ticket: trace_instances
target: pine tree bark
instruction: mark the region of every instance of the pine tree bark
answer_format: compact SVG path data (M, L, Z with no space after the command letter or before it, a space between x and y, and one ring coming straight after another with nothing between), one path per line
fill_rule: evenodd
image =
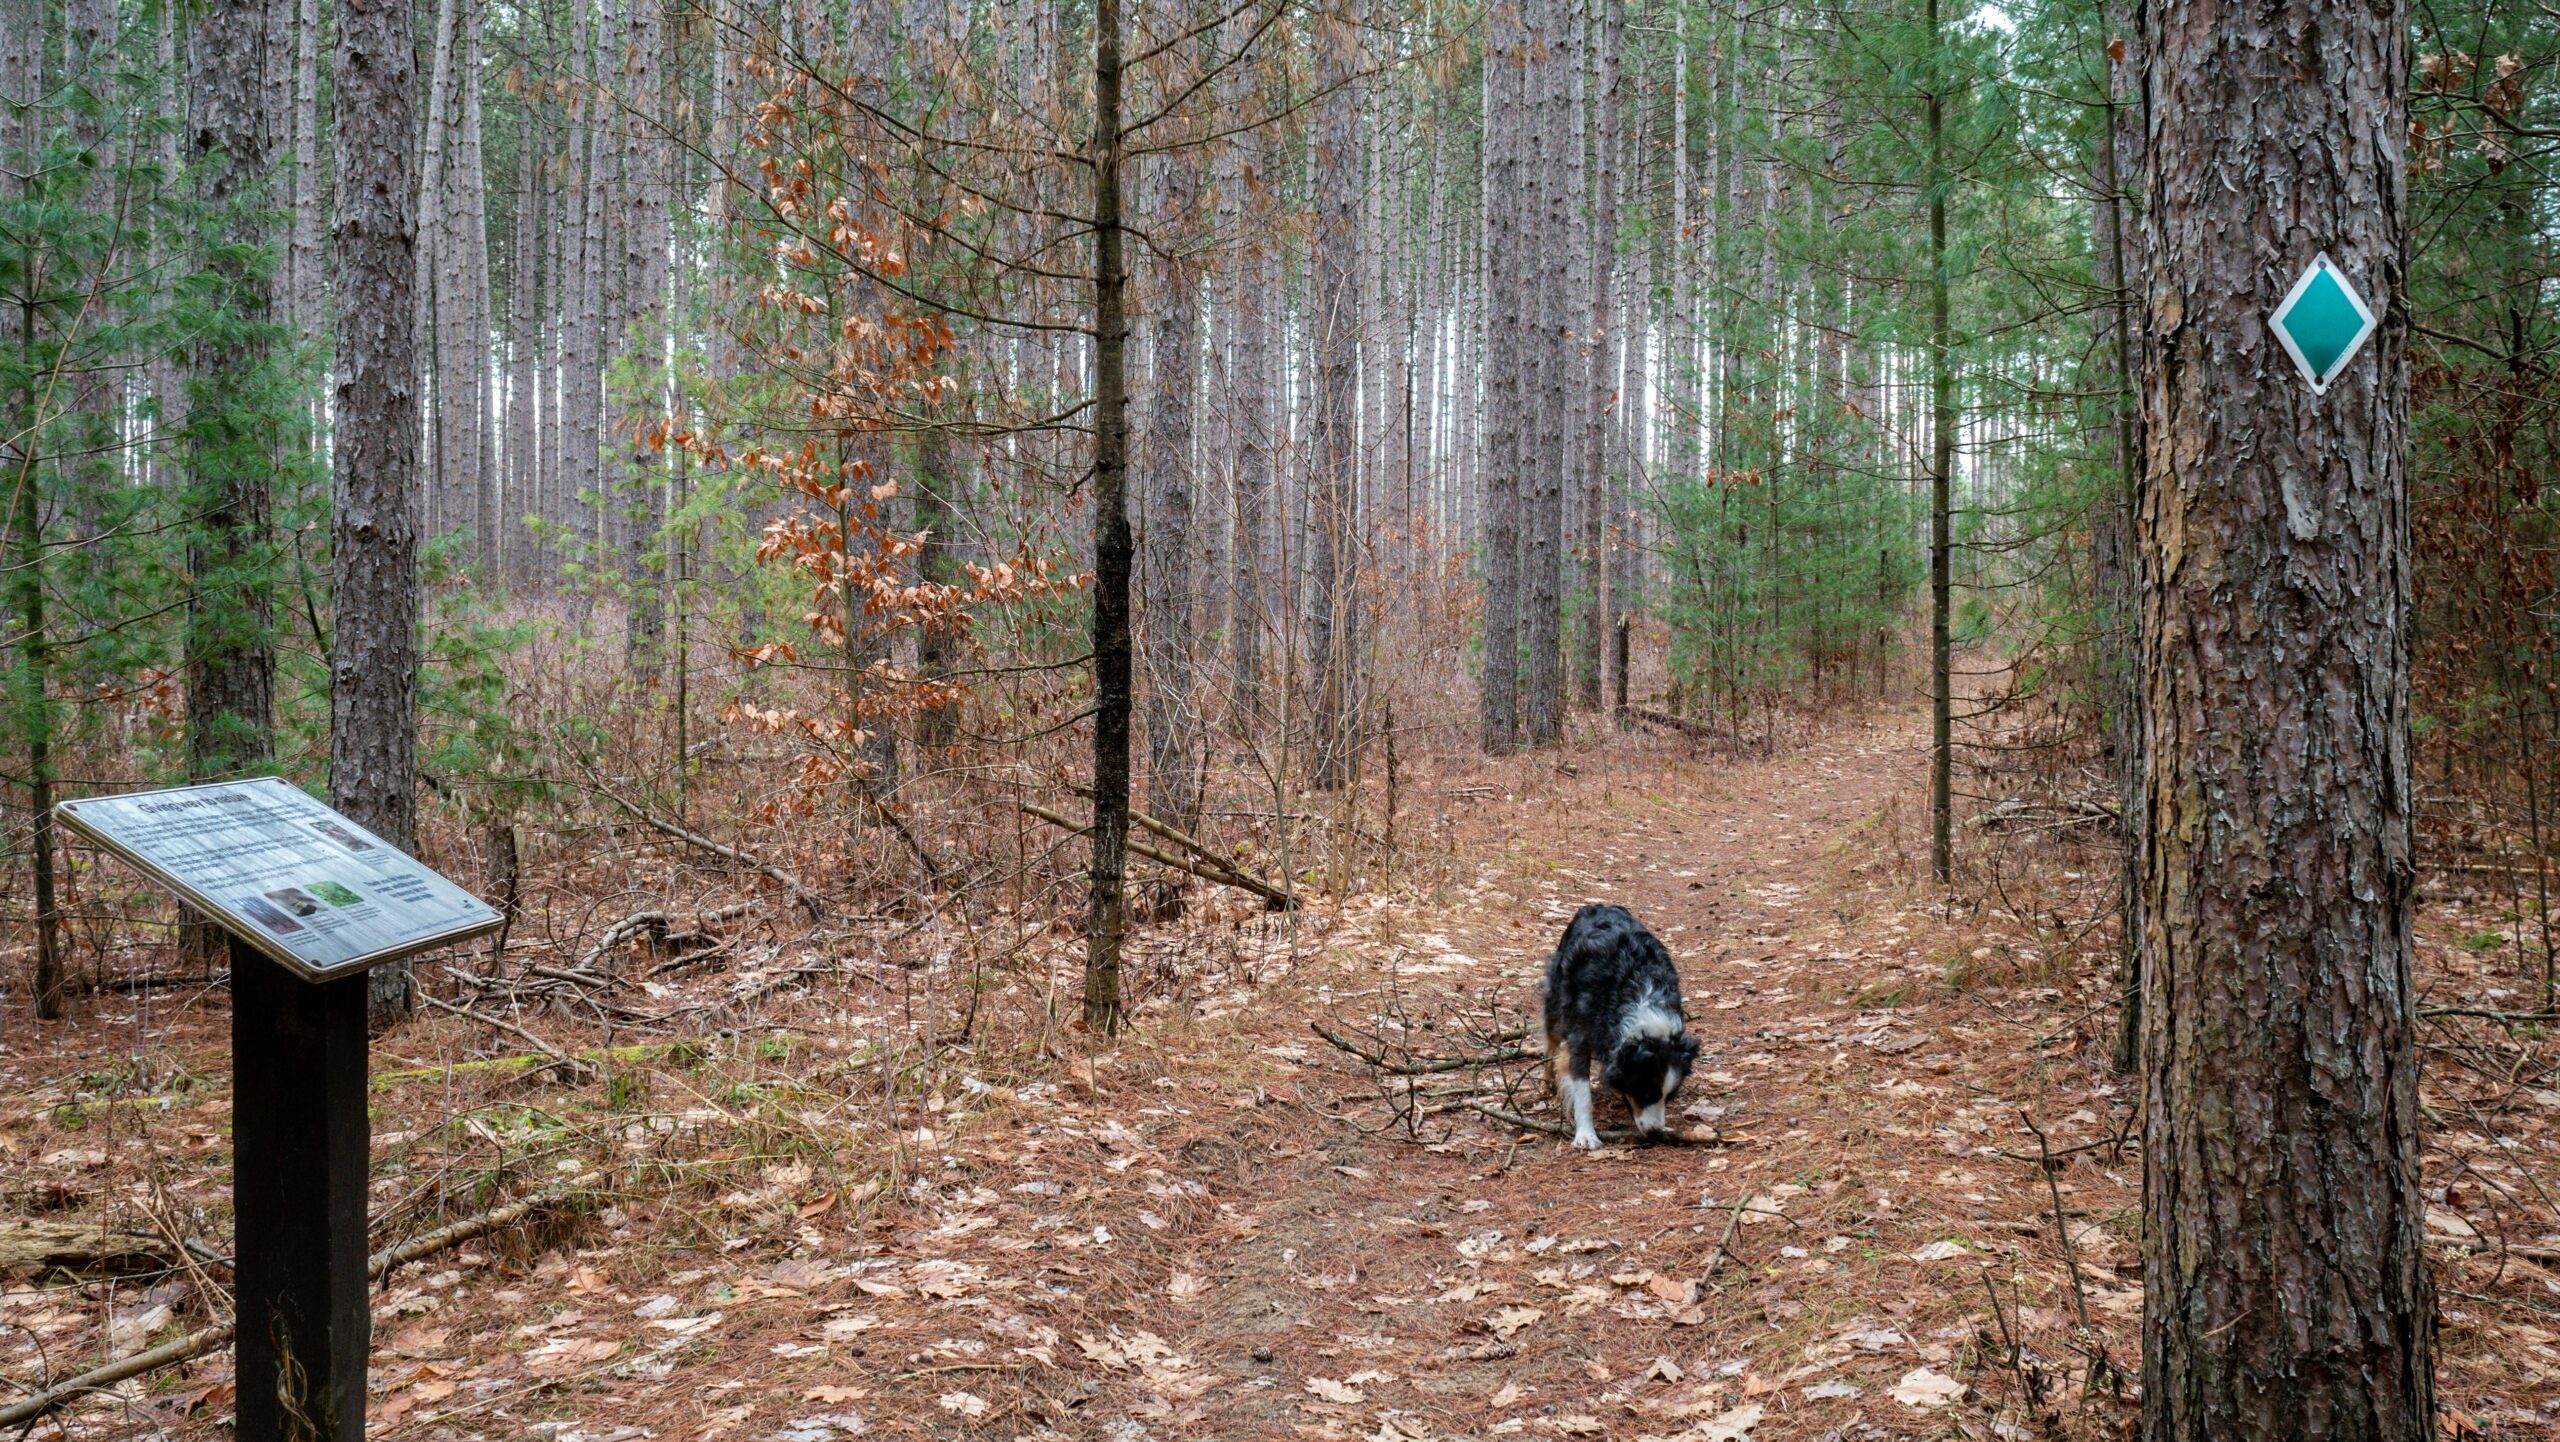
M1086 1027L1108 1036L1121 1026L1120 972L1126 921L1125 872L1130 814L1131 651L1130 596L1134 544L1126 506L1127 433L1125 281L1121 189L1124 148L1121 99L1123 73L1120 0L1095 0L1093 114L1089 153L1093 177L1094 460L1095 554L1093 645L1096 691L1086 966L1082 1010Z
M1927 0L1930 70L1925 80L1927 146L1926 202L1929 238L1929 378L1931 399L1930 522L1930 649L1932 720L1931 787L1931 857L1933 878L1943 887L1952 876L1952 739L1951 602L1951 488L1956 421L1949 288L1946 195L1948 184L1944 128L1945 71L1939 0Z
M33 287L20 279L18 303L9 308L7 342L21 352L18 388L0 399L8 407L0 427L0 485L7 486L8 598L14 624L11 709L24 742L30 841L30 876L36 935L32 990L37 1018L54 1021L63 1015L59 912L56 898L50 637L47 613L47 541L44 525L44 488L39 483L41 416L38 307ZM46 126L43 110L43 7L34 0L0 0L0 205L12 205L24 197L25 178L39 173ZM35 242L12 237L24 256L32 257ZM24 278L35 268L22 261L15 273Z
M1199 707L1192 688L1196 627L1193 476L1198 472L1195 400L1202 360L1201 278L1196 257L1201 241L1198 149L1170 130L1164 138L1177 146L1155 160L1157 262L1150 317L1150 412L1146 421L1146 523L1141 560L1145 584L1147 715L1149 747L1148 801L1152 814L1187 832L1195 827L1200 802ZM1198 42L1182 41L1168 50L1165 82L1154 87L1160 97L1188 81L1198 65ZM1200 18L1214 26L1217 10Z
M1310 258L1313 274L1311 333L1315 379L1311 420L1308 559L1311 565L1307 617L1314 696L1312 781L1321 790L1339 789L1352 778L1356 748L1359 601L1355 591L1360 555L1358 350L1362 319L1357 286L1360 255L1358 113L1359 37L1347 0L1332 0L1313 25L1316 103L1312 188L1316 208Z
M340 0L332 65L337 203L334 243L336 335L331 543L335 566L331 666L330 804L403 850L415 850L421 422L417 308L413 12L411 0ZM412 1007L410 963L400 961L369 973L370 1012L377 1029L404 1019Z
M2434 1438L2434 1307L2424 1254L2413 980L2407 168L2409 12L2404 4L2335 5L2297 0L2257 8L2171 0L2145 7L2144 340L2137 544L2148 814L2142 905L2145 1159L2143 1434L2154 1442L2311 1437L2337 1442ZM2270 317L2294 278L2324 250L2381 315L2380 331L2320 398L2312 394L2271 334Z
M2091 519L2092 571L2100 617L2099 694L2104 711L2101 734L2103 758L2117 794L2121 843L2118 868L2120 1007L2114 1059L2119 1072L2132 1073L2138 1065L2140 1025L2141 846L2148 827L2143 815L2144 773L2132 536L2134 494L2139 458L2134 276L2138 273L2138 213L2133 193L2143 165L2139 112L2141 73L2132 21L2120 8L2108 11L2107 105L2094 159L2093 249L2100 293L2094 313L2101 364L2111 366L2115 392L2115 483L2095 502Z
M627 490L618 507L625 519L624 561L630 597L625 659L634 676L657 676L664 666L667 566L665 494L658 447L651 434L664 409L665 290L669 265L669 168L661 0L630 0L623 107L625 215L623 342L634 351L634 386L621 427L628 444Z
M1523 449L1529 429L1523 422L1532 340L1526 333L1524 245L1533 231L1534 205L1520 172L1524 129L1535 122L1528 112L1526 57L1531 40L1517 5L1503 4L1488 9L1482 70L1484 130L1482 184L1483 406L1478 457L1484 602L1484 651L1480 684L1480 746L1489 755L1508 754L1518 742L1522 565L1520 551Z
M267 84L270 57L289 42L287 0L216 0L195 10L187 35L186 148L200 203L217 218L226 244L204 259L205 269L224 285L230 311L220 324L202 329L187 354L190 407L183 451L197 520L188 540L190 587L187 611L186 746L188 777L200 781L254 773L272 757L273 641L272 481L282 462L276 419L249 399L264 394L263 373L275 363L279 333L275 291L251 257L276 238L270 212L254 203L279 158L290 97Z
M1523 615L1520 627L1525 669L1524 728L1528 745L1539 748L1560 741L1563 688L1561 639L1563 512L1569 418L1578 407L1569 268L1541 260L1530 265L1532 362L1530 444L1520 541ZM1536 257L1570 256L1573 212L1578 206L1567 149L1576 137L1569 101L1570 76L1582 48L1577 28L1564 23L1573 10L1571 0L1530 0L1529 112L1532 116L1523 193L1531 208Z
M1587 600L1578 683L1581 704L1595 712L1601 705L1609 659L1607 642L1614 629L1608 536L1612 462L1611 410L1618 382L1612 305L1617 278L1618 186L1617 168L1621 120L1620 59L1625 23L1625 0L1596 0L1591 111L1592 133L1590 308L1588 339L1592 359L1582 447L1581 566Z

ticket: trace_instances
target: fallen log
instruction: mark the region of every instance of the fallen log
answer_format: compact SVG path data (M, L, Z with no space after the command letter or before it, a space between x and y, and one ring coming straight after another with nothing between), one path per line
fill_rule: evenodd
M1629 707L1629 714L1637 719L1695 739L1706 740L1717 739L1714 730L1709 726L1674 715L1644 707Z
M116 1274L154 1270L170 1265L175 1258L155 1239L86 1224L59 1221L29 1220L0 1223L0 1274L62 1272L74 1275Z
M236 1336L236 1322L220 1323L74 1376L0 1409L0 1428L34 1422L80 1396L229 1345ZM368 1280L377 1284L392 1270L568 1201L602 1182L602 1172L588 1172L560 1185L420 1235L373 1254L368 1260Z

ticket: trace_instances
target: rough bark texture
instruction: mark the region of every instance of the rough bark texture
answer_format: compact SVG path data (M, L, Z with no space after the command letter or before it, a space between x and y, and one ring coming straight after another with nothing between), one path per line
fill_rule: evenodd
M337 350L331 540L335 569L331 671L330 804L404 850L414 850L419 597L418 520L421 432L416 311L412 0L340 0L333 61L337 211L334 241ZM397 1020L410 1010L410 967L404 962L371 972L371 1011L377 1026Z
M1929 243L1929 377L1931 401L1930 518L1930 652L1932 715L1931 799L1931 853L1933 878L1942 886L1952 879L1952 840L1951 493L1956 421L1949 289L1946 193L1949 181L1945 157L1943 75L1938 0L1928 0L1927 17L1932 66L1925 99L1928 158L1926 202Z
M1121 200L1121 25L1119 0L1097 0L1095 14L1094 116L1092 141L1094 254L1094 578L1093 648L1096 684L1093 777L1094 794L1083 1019L1096 1032L1115 1033L1121 1023L1120 964L1126 921L1125 879L1130 803L1131 672L1130 595L1134 543L1126 507L1127 437L1125 281Z
M2137 638L2131 534L2135 482L2139 461L2135 301L2130 279L2139 273L2138 207L2134 190L2142 169L2138 47L2129 16L2109 11L2108 107L2093 166L2098 200L2093 217L2094 252L2101 295L2094 312L2101 364L2112 367L2117 413L2114 431L2117 484L2094 504L2091 520L2092 570L2100 611L2100 696L2105 711L2100 741L2119 807L2120 1010L2114 1061L2119 1071L2130 1073L2138 1066L2140 1026L2140 848L2146 832Z
M252 399L263 395L277 339L274 291L249 250L276 239L269 213L246 205L277 162L288 97L268 87L269 56L289 41L286 6L274 0L216 0L195 10L187 36L187 149L200 201L216 214L227 244L206 258L207 270L226 284L229 316L200 335L188 353L190 404L184 458L199 520L188 544L191 585L187 616L187 773L193 781L262 770L272 755L273 587L270 562L273 483L282 450L270 413Z
M1521 566L1519 551L1525 354L1522 256L1529 211L1519 180L1522 131L1530 122L1524 102L1524 57L1529 43L1516 5L1503 4L1487 11L1482 110L1488 118L1483 149L1484 387L1480 458L1484 651L1480 698L1480 744L1487 754L1507 754L1517 743Z
M2150 812L2143 899L2146 1160L2144 1434L2158 1442L2303 1437L2421 1442L2433 1436L2433 1304L2424 1264L2411 980L2410 568L2405 273L2406 8L2390 3L2237 6L2171 0L2147 8L2146 325L2138 550ZM2295 276L2324 249L2383 316L2380 331L2324 396L2314 397L2271 335L2267 319Z
M1183 145L1154 161L1159 255L1150 303L1150 413L1147 419L1143 576L1145 584L1146 717L1149 746L1148 801L1152 814L1186 831L1194 828L1200 803L1199 710L1193 692L1193 655L1196 642L1193 525L1197 394L1202 352L1201 281L1195 252L1200 244L1198 150ZM1173 46L1156 94L1171 94L1196 74L1198 45L1187 40Z
M1359 238L1358 97L1352 81L1359 64L1358 33L1346 4L1337 0L1314 26L1317 104L1313 183L1316 208L1311 260L1314 271L1311 323L1316 376L1311 423L1308 634L1314 685L1313 781L1321 789L1339 788L1352 776L1357 724L1356 676L1360 609L1353 585L1359 567L1357 361L1360 304L1356 293Z
M1619 379L1612 310L1617 267L1620 52L1625 24L1625 0L1597 0L1591 61L1593 78L1590 110L1592 135L1590 317L1586 340L1591 352L1581 467L1582 493L1578 545L1584 593L1582 659L1576 678L1581 704L1596 711L1601 704L1608 661L1607 639L1612 627L1608 531L1613 460L1611 410Z
M1567 149L1576 145L1568 91L1580 50L1576 28L1564 24L1569 8L1560 0L1527 0L1531 16L1528 76L1530 126L1526 192L1536 239L1529 269L1533 292L1529 342L1533 348L1535 385L1520 540L1525 668L1524 731L1531 747L1554 745L1561 737L1562 679L1561 639L1563 511L1568 425L1578 396L1573 295L1566 270L1551 258L1569 253L1572 213L1579 206Z
M59 921L55 894L49 636L46 608L46 545L34 437L40 401L34 387L40 368L29 363L18 392L0 397L0 485L8 488L8 598L16 632L11 704L25 747L36 951L32 990L38 1017L52 1020L62 1015ZM41 6L33 0L0 0L0 205L18 201L26 177L39 169L43 124L41 108ZM39 341L34 288L20 284L21 298L8 317L8 343L23 349L31 363Z
M660 454L651 434L664 409L665 291L669 266L669 153L665 129L665 79L660 0L630 0L623 97L625 216L622 339L633 355L633 393L628 396L620 429L629 457L619 509L623 519L622 561L630 594L626 658L634 675L657 676L665 661L667 553L661 535L667 515Z

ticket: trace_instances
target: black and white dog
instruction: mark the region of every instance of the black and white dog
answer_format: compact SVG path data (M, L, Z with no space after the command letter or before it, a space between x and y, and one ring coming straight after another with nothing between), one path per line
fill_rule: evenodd
M1651 1137L1667 1134L1663 1108L1694 1065L1700 1044L1687 1034L1678 973L1661 942L1626 910L1615 905L1585 904L1571 921L1546 969L1542 999L1550 1085L1561 1093L1572 1115L1575 1147L1593 1149L1600 1145L1592 1113L1592 1071L1596 1060L1601 1083L1628 1099L1639 1131Z

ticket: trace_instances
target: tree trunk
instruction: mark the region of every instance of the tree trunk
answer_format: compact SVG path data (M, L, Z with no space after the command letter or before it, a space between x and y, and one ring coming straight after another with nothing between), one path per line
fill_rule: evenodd
M1931 402L1930 616L1932 704L1931 812L1931 873L1940 886L1952 880L1952 712L1950 648L1950 505L1956 420L1949 291L1943 91L1947 82L1938 0L1927 0L1930 67L1926 100L1930 336L1929 355Z
M59 918L56 897L50 652L46 600L46 539L39 472L45 366L40 356L37 289L21 280L9 324L21 354L16 392L6 396L6 421L0 423L0 484L8 487L8 593L17 626L12 704L24 741L30 827L30 875L35 915L36 951L32 987L37 1017L57 1020L63 1013ZM0 206L13 206L23 198L24 177L37 174L46 126L42 109L44 9L36 0L0 0ZM34 274L40 242L33 236L7 235L20 252L17 277Z
M1572 214L1578 207L1568 149L1576 143L1568 90L1582 45L1565 20L1573 8L1566 0L1530 0L1529 99L1524 108L1531 116L1525 195L1532 208L1534 235L1530 335L1534 358L1531 436L1520 545L1524 615L1520 626L1526 659L1525 732L1531 747L1553 746L1561 737L1562 679L1561 624L1564 479L1568 455L1567 436L1580 387L1574 384L1573 292L1567 267L1543 258L1571 255Z
M1339 789L1352 778L1357 742L1358 572L1359 560L1357 350L1362 318L1356 289L1361 227L1358 139L1359 36L1347 0L1332 0L1313 25L1316 103L1312 187L1316 208L1310 258L1313 274L1311 333L1315 377L1311 444L1308 623L1310 660L1314 683L1312 781L1321 790Z
M1481 185L1485 379L1479 456L1484 604L1484 650L1480 692L1480 744L1487 755L1507 754L1517 745L1521 566L1519 531L1524 455L1527 356L1533 346L1524 326L1529 317L1522 293L1527 276L1523 252L1535 214L1520 172L1524 130L1535 122L1527 113L1525 56L1531 42L1517 5L1496 5L1486 14L1482 112L1486 118Z
M1094 108L1089 156L1093 167L1094 283L1094 581L1093 646L1096 687L1093 775L1094 796L1083 1020L1092 1031L1112 1035L1121 1025L1120 972L1126 917L1124 884L1130 809L1131 650L1130 593L1134 543L1126 510L1127 418L1121 177L1124 150L1120 97L1122 78L1120 0L1095 0Z
M279 342L275 293L251 256L277 238L261 189L276 164L290 98L268 87L269 57L289 42L287 0L216 0L194 11L187 37L187 150L199 202L218 217L227 243L202 261L228 297L226 314L197 331L187 359L191 397L184 451L197 521L187 540L191 587L187 606L186 735L187 775L198 782L257 772L271 759L274 656L272 514L274 478L284 460L279 419L256 400L267 393Z
M1610 414L1617 387L1612 306L1617 275L1617 171L1620 112L1620 58L1625 18L1625 0L1597 0L1596 43L1592 47L1591 128L1590 316L1587 339L1591 357L1581 454L1582 505L1579 545L1586 600L1578 690L1584 708L1597 711L1602 703L1612 627L1608 529L1612 462Z
M412 0L340 0L333 64L337 193L335 314L337 341L331 543L334 565L329 797L332 805L402 850L415 850L419 576L418 542L421 423L416 317L413 29ZM410 963L403 961L370 972L370 1009L377 1029L406 1017L412 1005Z
M625 207L623 341L634 353L633 386L621 428L627 438L629 463L618 508L624 518L623 562L630 595L625 661L634 676L657 677L665 662L665 498L654 429L664 410L665 290L669 265L669 173L660 0L630 0L623 110Z
M2296 0L2258 8L2171 0L2146 8L2145 324L2138 543L2149 830L2143 869L2145 1268L2143 1435L2158 1442L2290 1437L2421 1442L2434 1437L2434 1306L2425 1263L2413 982L2406 184L2408 10L2402 5L2339 6ZM2269 318L2297 275L2324 251L2373 305L2381 329L2321 398L2313 395L2272 336ZM2282 53L2290 62L2271 70L2246 58Z
M2130 20L2119 11L2109 14L2108 103L2095 157L2099 198L2093 228L2101 302L2094 312L2102 363L2112 366L2116 409L2114 482L2095 505L2090 527L2100 626L2098 691L2104 711L2101 739L2105 762L2117 794L2121 840L2118 869L2120 1008L2114 1060L2118 1071L2131 1074L2138 1065L2140 1022L2141 847L2146 830L2135 590L2131 537L2135 481L2139 460L2136 348L2140 341L2132 314L2137 216L2130 187L2140 175L2142 146L2138 109L2141 74Z
M1152 297L1149 389L1153 405L1147 423L1143 573L1146 582L1147 724L1150 750L1148 797L1152 814L1188 832L1194 828L1200 803L1199 708L1192 689L1195 636L1193 477L1197 471L1195 407L1201 364L1201 284L1194 254L1201 242L1198 151L1185 137L1168 136L1179 146L1155 160L1158 247L1162 248ZM1168 51L1167 83L1155 87L1161 96L1197 71L1199 45L1186 41Z

